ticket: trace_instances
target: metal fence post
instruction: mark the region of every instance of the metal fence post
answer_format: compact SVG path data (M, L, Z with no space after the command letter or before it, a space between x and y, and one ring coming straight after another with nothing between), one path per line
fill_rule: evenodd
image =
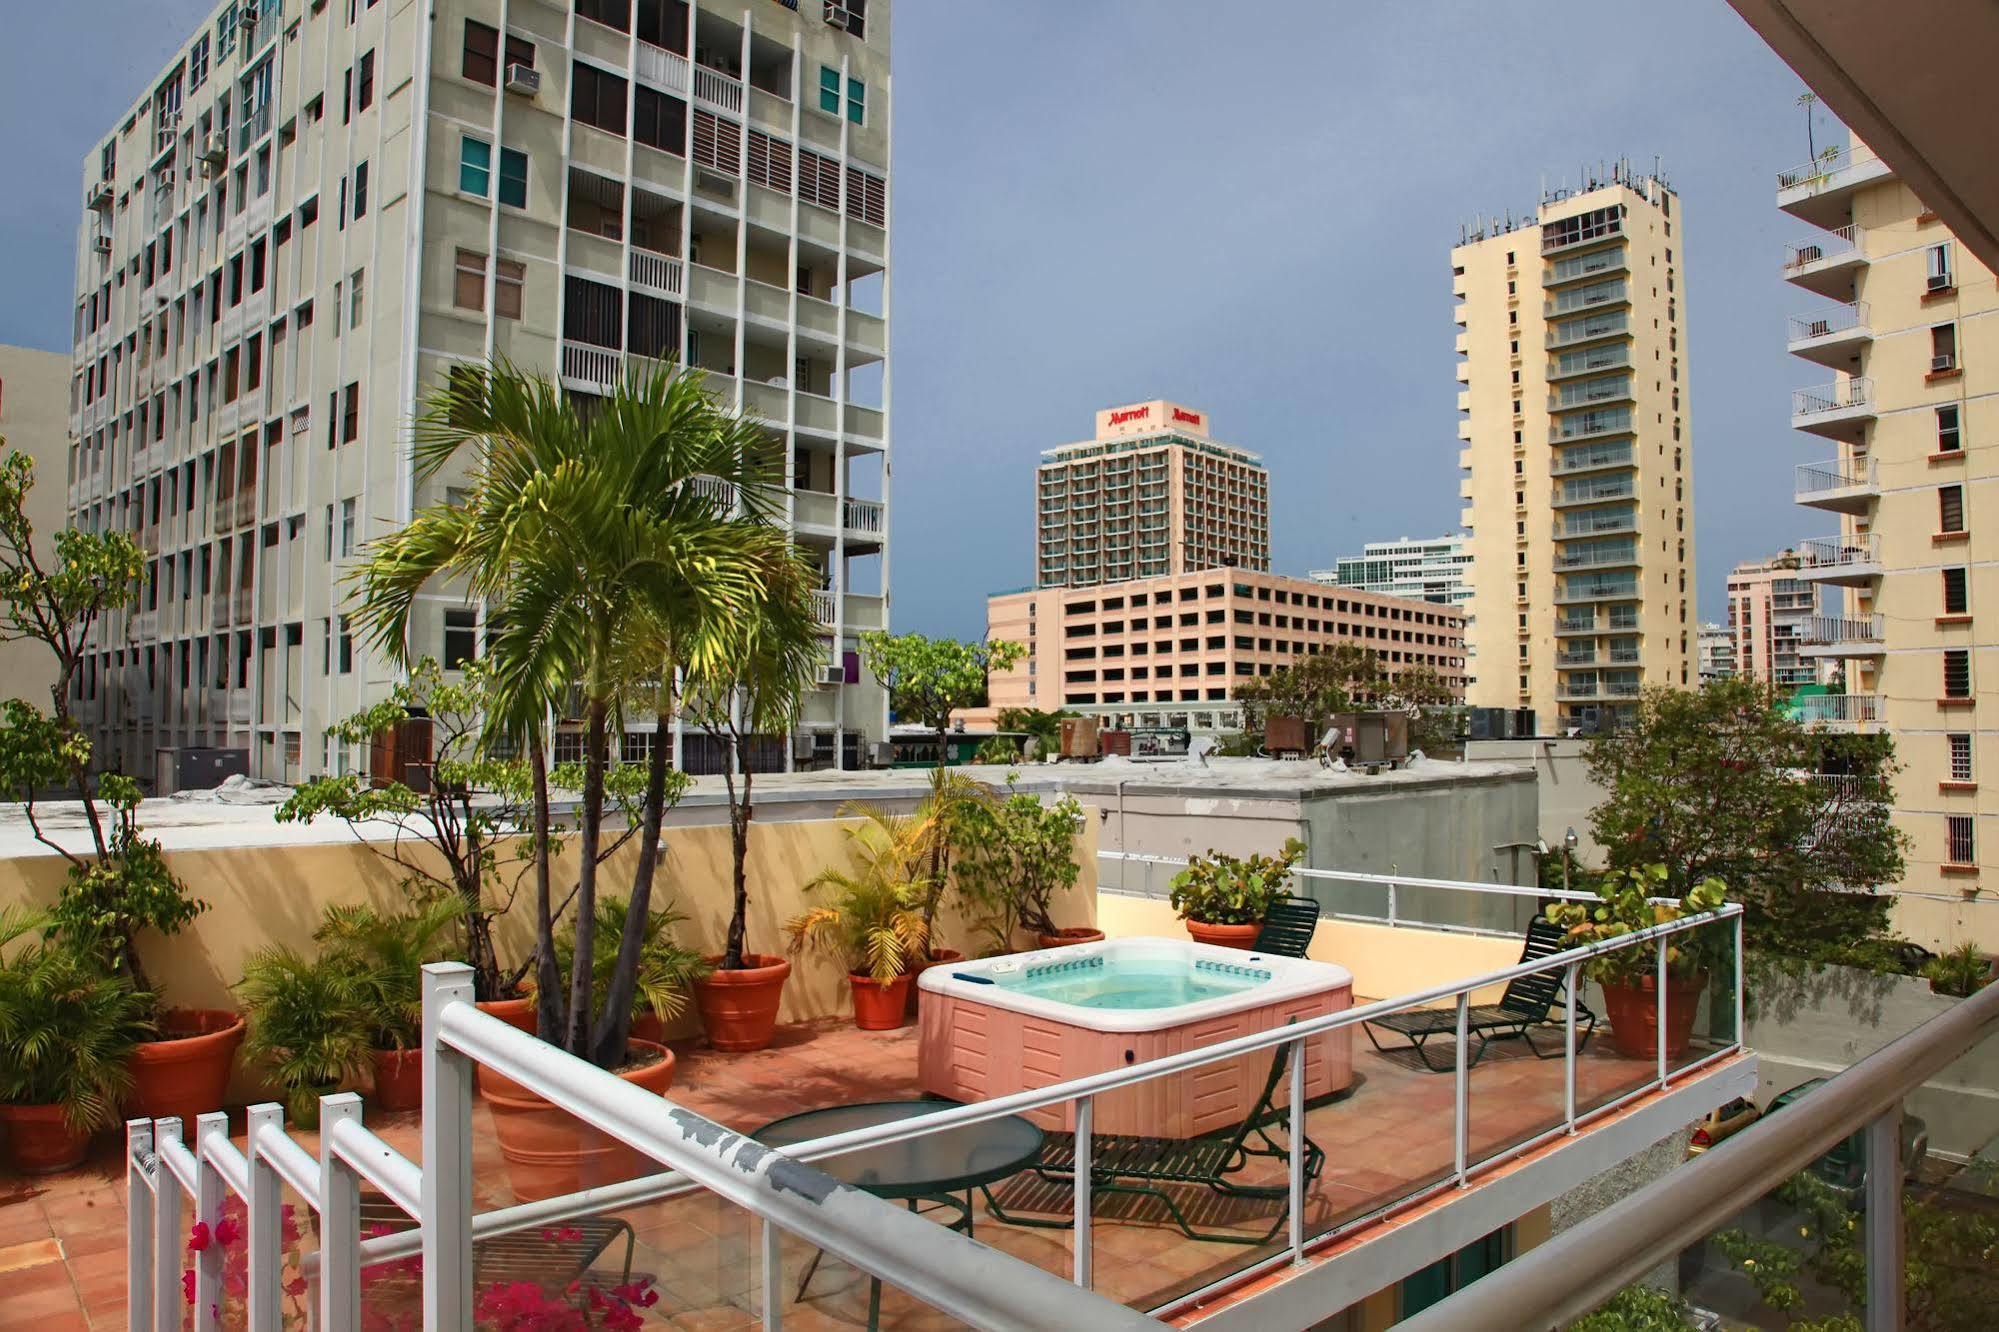
M1463 1188L1467 1181L1469 1125L1468 993L1460 993L1457 998L1455 1037L1454 1154L1457 1187Z
M1667 989L1668 936L1661 935L1656 942L1655 1028L1658 1082L1662 1088L1666 1085L1668 1073L1668 1044L1667 1035L1669 1019Z
M149 1332L153 1319L154 1282L148 1266L153 1250L154 1201L147 1171L159 1172L153 1148L153 1126L149 1120L133 1120L126 1123L126 1171L128 1332Z
M457 1003L469 1004L474 1000L473 971L463 963L433 963L423 967L423 1160L421 1217L424 1321L428 1328L459 1328L472 1323L472 1208L471 1117L475 1060L443 1043L441 1027L446 1008Z
M1565 984L1565 1118L1568 1133L1573 1136L1577 1131L1576 1119L1577 1111L1578 1052L1576 1037L1576 1022L1581 963L1572 961L1566 969Z
M265 1128L283 1132L283 1111L275 1103L249 1106L246 1119L249 1196L247 1200L248 1326L253 1332L276 1332L281 1324L281 1289L283 1282L282 1198L279 1177L263 1154L258 1141Z
M1866 1127L1864 1194L1865 1198L1866 1326L1870 1332L1900 1332L1905 1314L1903 1175L1900 1140L1903 1104L1900 1099Z
M221 1328L223 1247L212 1235L220 1220L227 1189L219 1171L206 1154L209 1140L218 1134L227 1141L227 1115L218 1111L197 1116L193 1150L196 1182L194 1205L195 1219L210 1227L211 1241L195 1254L193 1262L196 1278L193 1323L198 1332L212 1332Z
M1306 1059L1305 1038L1301 1037L1291 1042L1289 1077L1288 1237L1292 1263L1303 1263L1304 1225L1303 1221L1306 1153L1303 1147L1307 1139L1305 1116L1305 1069Z
M164 1118L153 1121L156 1148L153 1197L154 1213L152 1228L153 1251L152 1272L154 1326L160 1332L177 1332L181 1325L180 1312L184 1305L180 1282L180 1257L182 1253L181 1218L183 1191L180 1181L159 1154L166 1143L181 1141L179 1118Z
M358 1327L360 1304L360 1229L359 1210L360 1180L357 1172L336 1154L333 1143L335 1125L342 1120L361 1118L360 1098L351 1092L321 1098L319 1133L321 1185L320 1238L320 1329L332 1330Z
M1744 980L1745 974L1744 929L1745 912L1738 908L1733 920L1733 929L1735 950L1734 963L1734 997L1735 1021L1734 1042L1737 1047L1746 1047L1746 1002Z
M1093 1284L1093 1208L1092 1189L1094 1098L1086 1095L1075 1104L1074 1190L1073 1195L1074 1229L1073 1282L1088 1290Z
M781 1229L766 1217L761 1222L761 1271L762 1327L768 1332L778 1332L781 1327L784 1287L782 1271Z

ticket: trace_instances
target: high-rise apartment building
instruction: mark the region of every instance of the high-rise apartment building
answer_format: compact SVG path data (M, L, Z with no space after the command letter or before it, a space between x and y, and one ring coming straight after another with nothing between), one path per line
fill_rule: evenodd
M1365 543L1362 555L1339 557L1335 569L1311 571L1310 577L1318 582L1399 597L1451 605L1462 605L1471 597L1466 575L1471 558L1464 536L1448 535L1437 538L1414 540L1404 537L1393 541Z
M1387 675L1428 667L1461 697L1464 688L1463 613L1453 608L1260 572L1209 569L1089 587L1036 589L992 595L988 603L988 638L1023 643L1028 652L1016 666L991 676L988 700L992 708L1072 709L1090 715L1134 718L1139 726L1190 726L1197 730L1232 729L1241 724L1232 691L1243 680L1271 674L1342 642L1373 649Z
M1792 425L1820 450L1820 459L1797 468L1797 502L1839 516L1840 536L1799 542L1800 576L1835 590L1840 612L1812 621L1805 652L1839 663L1846 692L1803 701L1811 718L1844 728L1887 729L1896 741L1894 820L1911 838L1899 925L1915 939L1961 938L1966 928L1984 948L1999 947L1999 935L1962 914L1961 902L1999 860L1999 837L1986 834L1999 812L1999 787L1980 778L1999 764L1999 675L1984 674L1999 628L1988 609L1999 602L1999 559L1987 530L1999 467L1984 435L1999 435L1999 297L1992 272L1975 260L1888 165L1858 140L1778 178L1778 208L1813 230L1790 247L1783 276L1818 301L1790 321L1788 349L1835 379L1793 393Z
M1788 550L1769 560L1738 563L1727 580L1728 611L1727 628L1732 638L1731 673L1788 690L1818 681L1818 663L1804 651L1807 636L1813 632L1819 599L1818 584L1799 576L1801 557Z
M46 561L53 557L53 534L67 522L66 478L70 372L70 359L62 354L11 346L0 346L0 435L9 451L23 453L34 460L36 483L27 498L26 513L35 530L37 555ZM4 677L5 696L21 698L46 711L51 705L49 691L58 676L54 658L41 644L18 639L0 644L0 677Z
M409 467L408 422L432 385L493 355L556 377L579 398L603 393L627 371L673 360L704 369L718 398L765 422L788 462L791 527L821 574L827 663L800 724L812 746L771 741L781 760L854 763L886 715L880 692L853 668L854 635L886 624L889 71L887 0L796 6L773 0L580 0L574 5L463 0L416 6L364 0L228 0L194 31L85 161L78 254L71 511L84 527L130 529L151 556L138 608L105 624L77 688L108 763L148 772L155 749L188 745L248 747L254 774L292 779L357 761L323 739L324 726L383 693L395 673L350 632L345 584L365 543L453 493L455 476L418 486ZM414 646L454 668L480 649L480 610L442 586L423 602ZM697 769L712 760L695 735L674 735L680 761ZM642 751L658 733L640 722L627 741Z
M1596 725L1628 716L1643 686L1693 684L1694 656L1692 483L1683 272L1684 222L1677 196L1660 176L1640 174L1621 163L1577 192L1550 192L1535 220L1482 227L1452 251L1459 392L1463 512L1472 558L1469 638L1474 662L1473 705L1534 709L1545 724Z
M1702 622L1697 631L1698 677L1701 685L1717 680L1731 678L1735 675L1735 636L1727 626L1714 622Z
M1269 569L1269 503L1267 474L1257 454L1210 439L1206 414L1172 402L1154 401L1099 410L1095 438L1045 451L1037 473L1037 586L1082 586L1218 567L1265 571Z

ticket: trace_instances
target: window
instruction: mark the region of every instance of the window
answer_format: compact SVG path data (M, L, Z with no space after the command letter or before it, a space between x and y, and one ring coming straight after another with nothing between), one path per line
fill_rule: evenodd
M362 317L365 270L355 270L350 279L348 291L350 313L348 324L349 328L358 328Z
M485 198L490 190L491 163L491 144L468 135L461 139L460 178L459 189L463 192Z
M375 82L375 53L371 50L359 58L355 98L357 112L364 112L372 106Z
M338 672L343 675L351 673L353 665L353 642L350 617L343 615L340 620L338 659Z
M485 24L468 19L465 24L461 71L464 78L489 86L497 85L498 69L499 35L497 30Z
M353 190L353 219L358 221L365 216L367 209L367 197L369 174L369 164L364 161L355 167Z
M359 388L358 383L349 383L341 392L342 402L341 419L341 443L353 443L358 438Z
M344 558L353 555L355 543L356 511L356 499L348 498L340 501L340 524L339 555Z
M528 160L524 152L502 147L500 154L500 169L499 202L512 207L525 208L527 203Z
M841 109L841 75L837 69L827 66L821 66L819 74L819 110L838 117Z
M1935 408L1937 427L1937 453L1959 452L1962 448L1960 427L1961 409L1957 403Z
M454 295L454 304L461 309L483 310L485 303L485 285L486 255L461 248L456 251Z
M1962 699L1971 697L1970 662L1969 649L1946 649L1943 654L1944 698Z
M571 65L571 112L573 119L620 136L626 134L626 80L592 65L579 61Z
M685 102L645 87L638 87L634 93L634 137L642 144L679 156L685 156L686 134Z
M1976 863L1974 820L1971 815L1948 815L1946 819L1947 842L1946 863L1957 865L1971 865Z
M189 55L189 92L198 89L206 79L209 67L210 38L205 33L194 42Z
M865 123L865 87L862 81L850 78L847 82L847 106L846 111L848 120L857 125Z
M469 608L452 608L444 610L444 629L442 655L442 667L446 670L459 670L476 659L477 619L476 610Z
M1954 782L1970 782L1974 780L1972 736L1965 733L1953 733L1946 736L1948 745L1950 780Z
M502 259L497 261L495 279L495 314L502 318L519 319L522 315L524 287L525 265L521 262Z
M1931 328L1932 346L1931 374L1941 374L1957 369L1957 355L1956 324L1940 324Z
M1962 566L1942 569L1943 613L1947 615L1960 615L1968 613L1968 570Z
M1926 251L1927 291L1934 292L1950 289L1954 284L1950 242L1945 242L1928 247Z
M1963 497L1963 487L1959 485L1939 487L1939 531L1945 534L1965 531L1965 519Z

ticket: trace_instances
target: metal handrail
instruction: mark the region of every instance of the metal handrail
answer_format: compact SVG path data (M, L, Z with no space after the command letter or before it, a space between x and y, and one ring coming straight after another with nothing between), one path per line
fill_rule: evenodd
M1468 1327L1551 1328L1586 1313L1656 1266L1715 1230L1861 1128L1873 1123L1999 1027L1999 986L1989 986L1856 1063L1778 1115L1768 1116L1688 1163L1484 1277L1473 1286L1397 1325L1408 1332L1434 1332ZM1898 1172L1875 1170L1899 1186Z

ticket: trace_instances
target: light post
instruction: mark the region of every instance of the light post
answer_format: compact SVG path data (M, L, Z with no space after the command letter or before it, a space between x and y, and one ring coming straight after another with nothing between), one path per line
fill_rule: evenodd
M1564 853L1562 866L1564 893L1570 891L1570 882L1571 866L1579 839L1574 827L1570 826L1566 830L1563 841Z

